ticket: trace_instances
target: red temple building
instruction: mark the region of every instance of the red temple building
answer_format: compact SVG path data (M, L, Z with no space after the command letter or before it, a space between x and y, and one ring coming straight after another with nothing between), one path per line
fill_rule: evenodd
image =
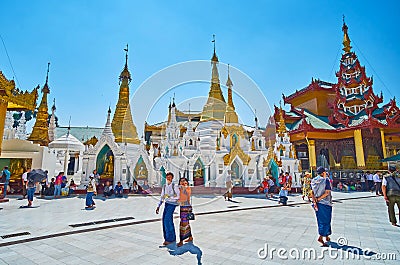
M366 75L365 67L361 66L356 54L351 49L347 25L343 21L343 53L341 58L339 70L336 74L337 78L336 84L313 79L308 86L288 96L283 95L284 104L290 104L290 111L285 111L275 106L274 120L279 121L279 114L283 111L284 121L301 163L303 170L311 169L322 166L335 170L357 169L374 170L385 169L385 164L381 162L382 159L395 154L400 151L400 112L395 99L391 99L387 104L383 105L383 95L376 95L373 90L373 78ZM275 126L279 127L279 122Z

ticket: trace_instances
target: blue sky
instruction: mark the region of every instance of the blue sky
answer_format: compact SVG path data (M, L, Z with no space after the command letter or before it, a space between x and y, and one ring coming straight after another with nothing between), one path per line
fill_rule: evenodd
M15 78L19 87L25 90L32 90L38 83L42 86L45 80L47 61L51 62L49 81L51 91L49 102L56 98L57 113L60 125L67 125L70 115L72 126L104 126L108 105L114 110L118 97L118 77L124 65L124 46L129 42L129 67L132 75L131 94L148 78L160 70L175 64L192 60L210 60L212 53L212 34L216 35L217 53L221 62L230 64L250 77L262 91L270 105L279 105L282 93L287 95L308 85L312 77L331 82L336 82L335 72L338 68L342 43L342 15L345 14L353 49L366 69L368 76L374 76L374 92L383 92L385 104L392 97L400 98L400 76L398 72L400 61L400 9L397 1L377 2L373 1L117 1L22 1L3 0L0 33L5 44L15 73L11 69L4 46L0 42L0 70L9 78ZM195 85L185 92L171 90L160 100L148 119L151 123L165 119L169 99L175 91L177 103L186 109L185 100L189 97L206 97L209 85ZM241 119L248 124L252 124L253 118L250 111L237 107ZM144 116L133 104L132 109L135 122L138 116ZM241 105L239 98L233 99Z

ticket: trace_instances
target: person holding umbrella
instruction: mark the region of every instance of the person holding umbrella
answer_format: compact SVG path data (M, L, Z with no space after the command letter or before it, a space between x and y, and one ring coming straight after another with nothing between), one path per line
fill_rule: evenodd
M27 191L27 197L28 203L27 207L32 207L33 199L36 188L36 183L41 182L46 179L47 179L47 171L48 170L44 171L41 169L34 169L27 174L27 185L26 183Z

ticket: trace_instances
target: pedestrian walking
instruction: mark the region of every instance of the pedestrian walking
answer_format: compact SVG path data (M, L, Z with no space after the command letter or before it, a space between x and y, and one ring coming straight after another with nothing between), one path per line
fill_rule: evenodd
M383 178L382 185L382 189L383 195L388 207L388 210L389 220L393 226L397 226L397 221L396 219L394 206L397 205L399 212L399 221L400 219L400 178L399 174L394 166L389 166L389 174L388 174Z
M184 177L179 180L179 184L180 196L178 201L180 206L180 224L179 228L180 234L180 240L178 244L177 245L178 247L182 246L184 241L187 242L192 242L193 240L191 229L189 221L189 214L192 214L191 195L191 189L186 178L185 179Z
M231 201L233 196L232 193L233 185L231 177L231 171L229 170L227 175L226 178L225 182L226 186L226 192L224 194L224 199L230 201Z
M371 172L367 171L366 174L367 182L368 190L372 192L373 191L374 183L373 178L373 174Z
M34 194L36 190L36 181L35 183L34 179L28 179L27 184L26 182L27 197L28 203L27 207L32 207L34 196Z
M365 192L363 191L367 191L367 186L366 177L366 173L365 175L362 171L360 177L361 191Z
M7 192L8 187L11 175L10 171L8 170L8 166L5 166L3 169L2 174L2 178L4 182L4 190L3 195L4 193L4 198L6 198Z
M61 195L61 187L63 180L64 172L59 172L59 173L56 178L55 180L54 193L54 198L59 198Z
M382 194L382 180L380 176L380 172L377 171L373 176L373 180L375 185L375 191L377 196L381 196Z
M180 197L180 193L178 185L175 185L172 181L174 176L172 172L167 172L166 177L167 183L163 185L161 193L161 197L158 205L156 209L156 214L159 214L159 210L161 205L165 202L164 206L163 217L162 215L163 234L164 240L163 245L165 246L170 244L176 241L176 236L175 229L173 221L173 214L175 209L178 204L178 201Z
M22 191L23 199L25 199L27 195L27 187L28 177L28 173L31 171L29 167L22 175L21 177L22 183Z
M86 199L85 203L86 207L85 208L89 210L95 208L95 203L93 199L93 197L96 193L97 192L96 187L96 183L93 176L90 176L87 188Z
M313 205L316 215L319 236L318 241L324 246L328 246L324 240L325 236L326 242L330 241L330 236L332 232L331 228L332 212L332 204L331 185L329 180L325 174L325 168L319 167L317 170L317 176L311 180L312 195Z

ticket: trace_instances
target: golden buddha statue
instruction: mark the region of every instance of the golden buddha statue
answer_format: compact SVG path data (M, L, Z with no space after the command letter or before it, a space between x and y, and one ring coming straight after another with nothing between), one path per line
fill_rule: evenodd
M114 173L114 164L113 157L111 154L106 160L105 165L104 163L104 167L103 174L107 177L113 177Z

